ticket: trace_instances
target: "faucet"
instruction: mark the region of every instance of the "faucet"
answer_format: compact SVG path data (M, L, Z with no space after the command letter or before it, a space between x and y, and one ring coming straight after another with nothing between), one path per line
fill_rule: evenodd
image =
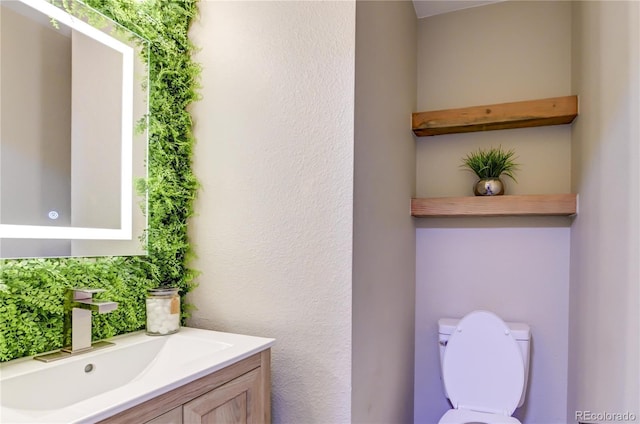
M110 312L118 308L118 303L110 301L101 301L93 299L93 294L103 292L104 289L73 288L68 290L65 301L64 340L62 351L73 354L91 350L98 347L103 347L108 342L100 342L92 344L91 336L92 332L92 311L102 314Z
M91 337L92 333L91 315L93 311L102 314L110 312L118 308L118 303L110 301L101 301L93 299L93 294L105 291L104 289L74 288L68 290L65 297L64 312L63 348L53 352L34 356L34 359L43 362L51 362L66 358L74 355L93 351L100 348L109 347L115 343L100 341L92 343Z

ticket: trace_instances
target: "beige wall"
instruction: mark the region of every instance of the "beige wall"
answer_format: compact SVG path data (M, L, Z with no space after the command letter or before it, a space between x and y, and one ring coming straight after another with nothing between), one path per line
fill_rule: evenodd
M553 97L573 94L570 86L571 44L569 2L513 1L484 6L422 19L419 29L418 76L418 110L423 111ZM515 150L521 164L516 183L506 178L507 194L567 193L570 188L570 125L447 135L419 138L417 142L417 196L440 196L471 195L475 176L460 168L461 158L473 150L497 146Z
M392 249L375 248L392 224L387 218L396 212L381 199L393 199L390 188L410 173L393 174L398 180L380 178L410 157L411 146L399 135L388 133L402 146L385 158L387 129L396 121L377 122L409 103L408 85L394 80L410 62L399 43L412 29L387 28L399 37L387 42L362 20L366 15L380 26L409 19L400 5L357 4L357 20L354 3L257 2L202 2L200 19L192 30L193 40L204 49L195 58L203 64L203 101L194 106L197 142L195 168L203 186L190 232L200 259L193 265L204 272L191 298L196 306L191 325L277 337L274 353L274 422L363 422L396 413L398 405L409 406L403 387L406 367L384 375L389 358L408 357L403 348L385 350L385 337L373 329L393 322L406 329L406 315L397 315L411 288L396 294L382 286L394 269L401 275L392 285L406 280L406 266L389 265L383 253L402 264L408 227L399 216ZM460 158L470 150L497 144L516 149L522 164L518 183L507 186L510 193L580 192L580 212L572 228L568 219L416 220L416 274L415 423L433 423L448 408L438 376L436 319L443 315L459 316L474 308L492 309L508 320L529 322L533 332L531 373L527 406L515 414L526 424L573 422L573 410L638 408L638 160L638 116L637 55L638 7L627 3L575 2L540 2L504 2L420 20L418 27L417 109L424 110L579 94L582 112L574 126L564 126L433 137L417 140L416 195L468 195L474 178L458 169ZM399 389L394 400L371 394L390 374ZM392 77L395 96L377 104L389 81ZM485 267L487 244L499 268ZM600 195L611 186L618 195L601 203ZM571 336L569 340L569 286L571 281ZM380 198L371 192L388 182ZM608 184L619 176L630 185ZM619 102L629 86L635 94ZM378 43L379 55L364 49ZM388 63L402 63L398 69L388 70ZM398 47L396 62L387 57Z
M530 219L474 218L470 219L419 219L416 237L416 349L415 422L429 424L437 421L449 406L441 386L437 341L437 318L459 317L475 309L490 309L506 320L527 322L533 333L531 365L527 402L515 415L524 423L556 424L565 422L568 349L569 218ZM421 19L418 28L418 110L432 110L569 95L571 90L571 6L569 2L514 1L499 3ZM517 184L507 180L507 194L537 194L570 192L571 148L571 126L555 126L417 138L417 196L443 196L470 195L475 177L459 168L461 158L474 149L500 145L515 150L521 164Z
M202 186L195 206L198 216L190 221L190 239L199 258L192 265L202 273L190 298L196 308L189 323L194 326L277 338L273 351L273 419L275 423L348 423L351 416L351 347L353 211L355 2L230 2L206 1L199 3L200 17L192 26L191 37L201 49L194 58L203 65L201 100L192 107L197 143L194 154L194 170Z
M415 142L409 129L411 112L415 110L416 86L416 16L411 2L381 2L359 1L356 8L355 152L354 209L353 298L352 423L413 423L413 413L415 266L415 228L408 211L408 199L415 193Z
M639 272L640 166L639 139L640 67L638 63L640 48L640 4L636 2L585 2L573 4L573 88L580 96L580 115L575 123L573 136L572 187L580 196L579 213L572 228L571 241L571 284L568 422L574 422L575 411L635 413L636 422L640 421L640 359Z
M526 403L515 414L523 423L560 424L565 422L567 378L567 341L569 258L569 228L444 228L422 229L417 231L416 345L415 424L433 424L451 407L445 397L440 377L440 371L437 320L444 317L459 318L471 311L480 309L493 311L507 321L524 322L530 325L532 333L530 370Z
M197 326L276 337L273 359L273 420L284 423L412 422L415 232L406 208L415 183L415 142L407 129L415 103L415 14L411 2L300 2L202 2L200 20L192 28L193 41L204 49L195 58L203 64L203 100L193 107L198 141L194 167L203 187L196 206L199 216L191 222L190 233L200 259L193 266L202 271L199 287L190 296L197 308L190 323Z

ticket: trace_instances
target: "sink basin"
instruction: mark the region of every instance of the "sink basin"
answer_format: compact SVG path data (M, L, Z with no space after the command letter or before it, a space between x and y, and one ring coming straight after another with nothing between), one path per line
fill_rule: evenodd
M0 406L17 409L40 410L59 409L116 388L144 375L152 374L156 370L171 366L172 358L178 358L182 361L191 361L229 347L229 344L215 341L190 337L127 337L110 349L97 351L92 355L82 355L71 357L44 367L35 367L31 370L6 379L4 369L0 381Z
M0 364L0 423L62 422L69 423L94 422L126 409L243 359L269 347L274 343L271 339L183 327L179 332L168 336L148 336L143 332L131 333L109 339L115 346L49 363L34 361L31 356Z

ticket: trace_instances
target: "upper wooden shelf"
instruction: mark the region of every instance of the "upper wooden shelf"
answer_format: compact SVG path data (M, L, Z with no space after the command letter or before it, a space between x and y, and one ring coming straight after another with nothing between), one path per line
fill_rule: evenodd
M415 217L452 217L475 216L568 216L575 215L577 211L577 196L573 194L552 194L548 195L510 195L488 196L447 197L437 198L415 198L411 200L411 215Z
M412 113L412 129L416 136L429 136L445 134L483 131L541 126L567 124L572 122L578 113L578 100L576 95L528 101L515 102L455 109Z

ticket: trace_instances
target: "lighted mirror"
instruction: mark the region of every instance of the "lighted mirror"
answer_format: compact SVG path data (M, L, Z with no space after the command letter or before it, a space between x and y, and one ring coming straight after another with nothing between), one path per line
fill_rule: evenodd
M147 71L141 53L149 47L147 42L79 2L58 2L72 8L71 12L43 0L0 0L0 258L92 256L114 255L121 256L145 254L146 194L136 190L136 181L146 177L147 135L144 122L148 110Z

